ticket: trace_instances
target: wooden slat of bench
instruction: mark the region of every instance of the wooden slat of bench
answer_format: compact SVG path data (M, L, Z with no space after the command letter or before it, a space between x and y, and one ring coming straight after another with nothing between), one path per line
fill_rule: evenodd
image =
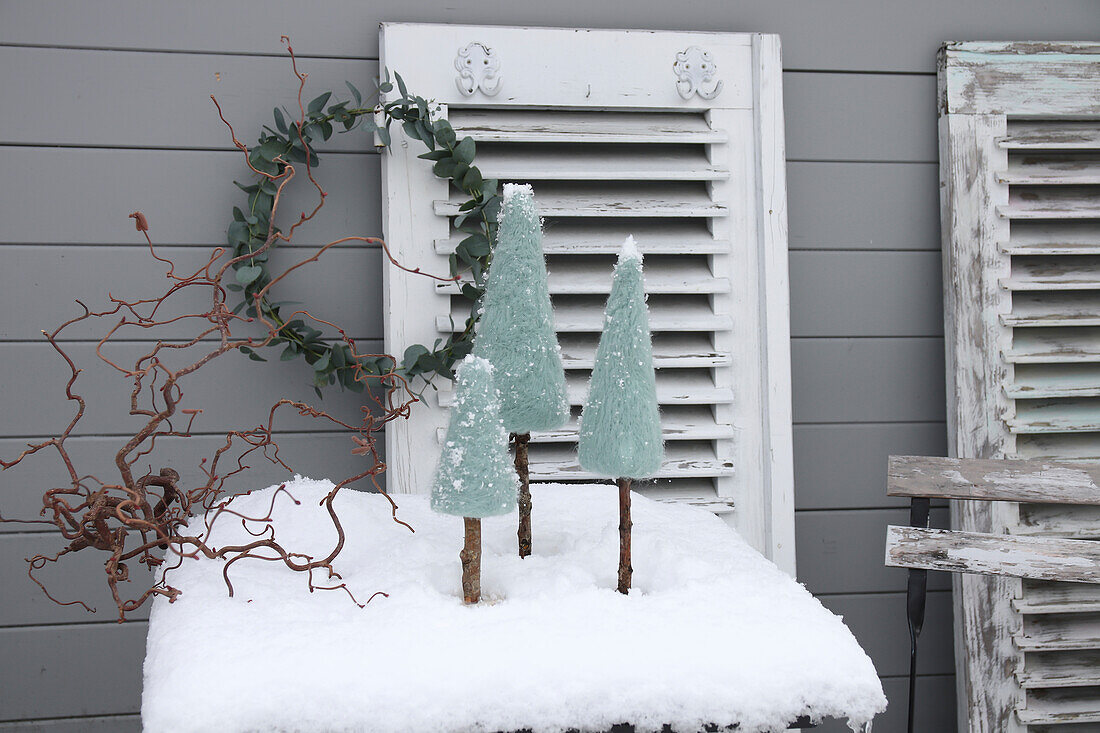
M891 496L926 497L1088 505L1100 505L1100 464L1037 460L976 459L912 456L890 456L889 461L887 494Z
M996 575L1045 580L1091 583L1100 583L1100 542L1051 538L1025 537L912 527L888 526L885 564L889 566Z

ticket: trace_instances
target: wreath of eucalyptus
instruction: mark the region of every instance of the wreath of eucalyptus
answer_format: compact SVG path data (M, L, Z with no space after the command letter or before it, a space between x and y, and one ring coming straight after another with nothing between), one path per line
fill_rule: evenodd
M279 312L291 302L256 298L272 280L266 264L271 248L261 251L272 230L270 225L276 185L264 177L252 184L235 183L247 196L247 207L233 206L233 219L228 228L228 243L235 257L258 253L235 266L236 282L227 287L243 295L233 312L255 317L261 314L278 327L277 337L269 344L282 346L281 361L291 361L301 356L312 368L314 389L321 397L321 388L335 384L355 392L363 391L364 382L354 380L356 364L370 375L397 372L406 377L421 376L430 384L435 377L454 379L454 365L471 351L476 314L474 307L484 291L484 279L495 238L500 199L497 180L485 179L475 164L476 142L468 136L459 140L449 121L432 117L433 103L419 96L410 95L399 73L391 83L388 71L373 96L380 102L365 106L362 93L350 82L346 82L351 98L330 103L334 93L326 91L309 102L297 117L277 107L273 110L274 128L264 124L257 144L249 149L248 160L253 169L279 176L289 161L316 167L320 161L313 145L329 139L334 132L345 133L358 129L377 136L383 146L390 146L392 123L399 122L407 136L422 141L428 150L417 157L432 161L434 175L448 180L467 197L453 226L465 235L448 259L452 278L469 271L471 279L461 281L461 294L471 302L471 312L462 331L437 340L431 347L419 343L408 347L400 360L388 355L354 356L344 340L327 341L324 333L296 317L286 321ZM251 360L267 361L255 351L241 348ZM386 100L396 86L397 98Z

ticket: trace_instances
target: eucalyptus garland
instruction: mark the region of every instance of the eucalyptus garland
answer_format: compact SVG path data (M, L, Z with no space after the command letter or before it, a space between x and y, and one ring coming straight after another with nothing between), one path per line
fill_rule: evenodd
M472 280L461 282L461 294L471 302L471 313L462 331L438 340L430 347L420 344L409 346L401 358L385 356L356 357L344 340L333 340L298 317L285 321L280 311L291 302L254 298L273 278L266 265L271 249L260 252L268 235L277 183L263 177L251 184L233 182L248 195L245 209L235 205L227 241L235 256L260 253L235 265L236 283L227 286L244 296L233 312L258 317L258 311L277 328L277 335L269 344L282 347L281 361L291 361L301 356L313 368L312 384L320 397L322 387L335 384L358 393L364 389L363 383L355 380L356 364L368 374L398 373L405 377L421 376L429 383L437 376L453 380L455 364L471 351L476 314L473 307L482 295L500 204L497 180L485 179L475 165L476 143L470 136L459 139L446 119L432 119L432 103L420 96L410 95L401 76L394 73L398 97L366 107L359 89L345 81L352 97L330 103L334 93L326 91L309 102L297 119L281 108L273 109L274 128L265 125L256 145L249 149L249 162L256 170L273 175L283 174L288 161L316 167L320 161L313 144L330 139L334 132L344 133L359 129L378 136L384 146L390 145L392 123L399 122L408 137L422 141L428 150L418 157L432 162L434 175L448 180L467 197L453 226L465 235L450 257L450 275L457 276L469 271ZM389 97L395 86L387 73L377 90ZM252 360L267 361L254 350L242 349Z

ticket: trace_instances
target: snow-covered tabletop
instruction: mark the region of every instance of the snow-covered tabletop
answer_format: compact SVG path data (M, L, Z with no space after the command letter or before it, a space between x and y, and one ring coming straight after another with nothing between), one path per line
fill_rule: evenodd
M386 591L361 610L341 591L308 592L304 577L272 562L241 561L230 569L237 595L228 598L219 561L188 560L169 577L184 593L171 605L159 597L152 610L144 672L142 716L145 733L199 731L546 731L600 731L630 721L642 732L670 724L677 732L738 723L741 731L779 730L800 716L848 718L857 725L885 709L886 701L872 663L846 627L803 588L745 544L722 520L703 510L633 498L633 590L628 597L615 592L618 546L616 489L607 485L534 486L534 555L522 560L516 555L515 514L484 520L483 601L474 608L462 605L458 556L463 534L461 518L432 514L425 496L398 496L399 516L415 528L415 534L392 521L385 497L345 489L335 501L348 538L335 566L359 598ZM318 502L333 484L297 478L286 485L300 505L281 495L275 499L275 529L283 544L326 555L336 535ZM271 503L272 487L234 500L235 511L262 517ZM239 521L218 521L214 541L221 545L251 540Z

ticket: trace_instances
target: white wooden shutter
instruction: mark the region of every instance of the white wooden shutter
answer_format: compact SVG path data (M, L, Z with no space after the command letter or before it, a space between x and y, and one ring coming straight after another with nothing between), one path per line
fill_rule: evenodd
M576 462L576 423L600 329L615 254L627 234L634 234L646 256L646 280L667 456L657 480L642 489L655 499L701 505L725 516L753 545L793 575L794 553L785 190L779 39L772 35L386 24L381 29L382 65L401 74L411 92L439 102L458 134L477 140L477 164L487 178L532 183L543 218L550 285L575 418L563 430L533 434L530 452L532 481L591 480ZM383 152L386 240L401 262L442 273L458 238L450 227L462 198L432 174L419 141L405 139L396 127L391 149ZM469 306L447 286L389 268L385 279L386 349L398 355L410 344L431 343L465 321ZM392 491L424 492L429 488L450 395L446 384L403 420L387 427L388 482Z
M940 68L940 137L950 438L953 455L964 457L1064 457L1100 459L1100 47L1095 44L957 43L943 47ZM1100 722L1100 589L1091 586L960 576L955 580L960 727L975 731L1069 730L1061 724ZM1100 515L1095 508L961 502L952 510L956 527L979 531L1100 538Z

